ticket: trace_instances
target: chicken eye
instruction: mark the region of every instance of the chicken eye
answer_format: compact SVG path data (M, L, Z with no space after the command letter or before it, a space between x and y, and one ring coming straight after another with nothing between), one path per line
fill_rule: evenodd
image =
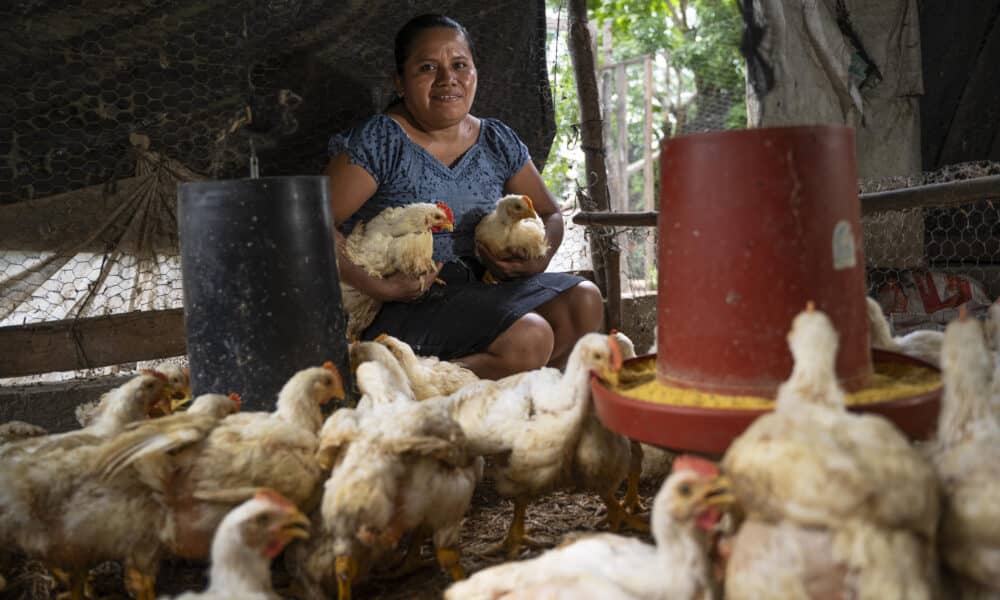
M690 496L692 491L690 485L686 483L679 485L678 491L680 495L685 496Z
M257 516L255 520L257 525L261 527L266 527L269 523L270 519L268 514L264 513L266 514L261 514Z

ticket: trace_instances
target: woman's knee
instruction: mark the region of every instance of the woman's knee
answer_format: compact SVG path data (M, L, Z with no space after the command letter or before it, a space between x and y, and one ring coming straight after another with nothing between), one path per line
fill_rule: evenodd
M595 284L589 281L584 281L567 291L570 309L581 332L599 331L603 327L604 319L604 305L603 298L599 289Z
M546 319L536 313L532 312L522 316L502 334L494 343L494 353L502 356L515 372L540 368L548 363L554 348L554 331Z

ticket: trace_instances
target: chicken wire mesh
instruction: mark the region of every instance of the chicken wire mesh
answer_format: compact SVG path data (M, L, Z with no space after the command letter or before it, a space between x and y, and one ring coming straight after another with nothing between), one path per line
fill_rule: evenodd
M94 2L17 0L0 5L0 327L32 325L60 320L182 307L176 212L176 185L187 181L247 177L252 151L259 157L261 176L319 174L325 165L328 136L385 107L393 95L393 35L412 16L430 11L448 14L467 26L476 50L480 78L476 114L501 118L520 134L541 169L554 132L544 52L544 10L543 1L503 0L488 5L457 0L388 2L302 0L215 2L184 0L101 0ZM508 60L515 49L520 60Z

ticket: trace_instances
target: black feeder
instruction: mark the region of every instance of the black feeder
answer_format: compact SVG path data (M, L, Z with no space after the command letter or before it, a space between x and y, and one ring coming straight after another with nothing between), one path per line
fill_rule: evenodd
M336 262L328 179L318 175L185 183L178 187L178 213L187 347L193 394L237 392L242 398L244 410L272 411L280 388L298 370L332 360L343 377L345 389L351 389L346 330Z

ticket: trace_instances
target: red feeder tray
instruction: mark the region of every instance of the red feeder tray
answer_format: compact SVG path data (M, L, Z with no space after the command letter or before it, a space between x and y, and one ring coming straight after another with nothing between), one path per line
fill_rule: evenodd
M649 402L628 397L610 389L595 375L590 381L597 416L609 429L633 439L667 449L687 451L722 456L734 438L740 435L759 416L770 411L758 409L720 409L679 406ZM851 411L876 413L888 419L911 438L918 440L927 439L935 432L940 405L941 387L932 391L894 400L850 406ZM873 362L900 362L920 365L936 370L931 364L894 352L872 350ZM648 355L628 360L625 364L651 359Z

